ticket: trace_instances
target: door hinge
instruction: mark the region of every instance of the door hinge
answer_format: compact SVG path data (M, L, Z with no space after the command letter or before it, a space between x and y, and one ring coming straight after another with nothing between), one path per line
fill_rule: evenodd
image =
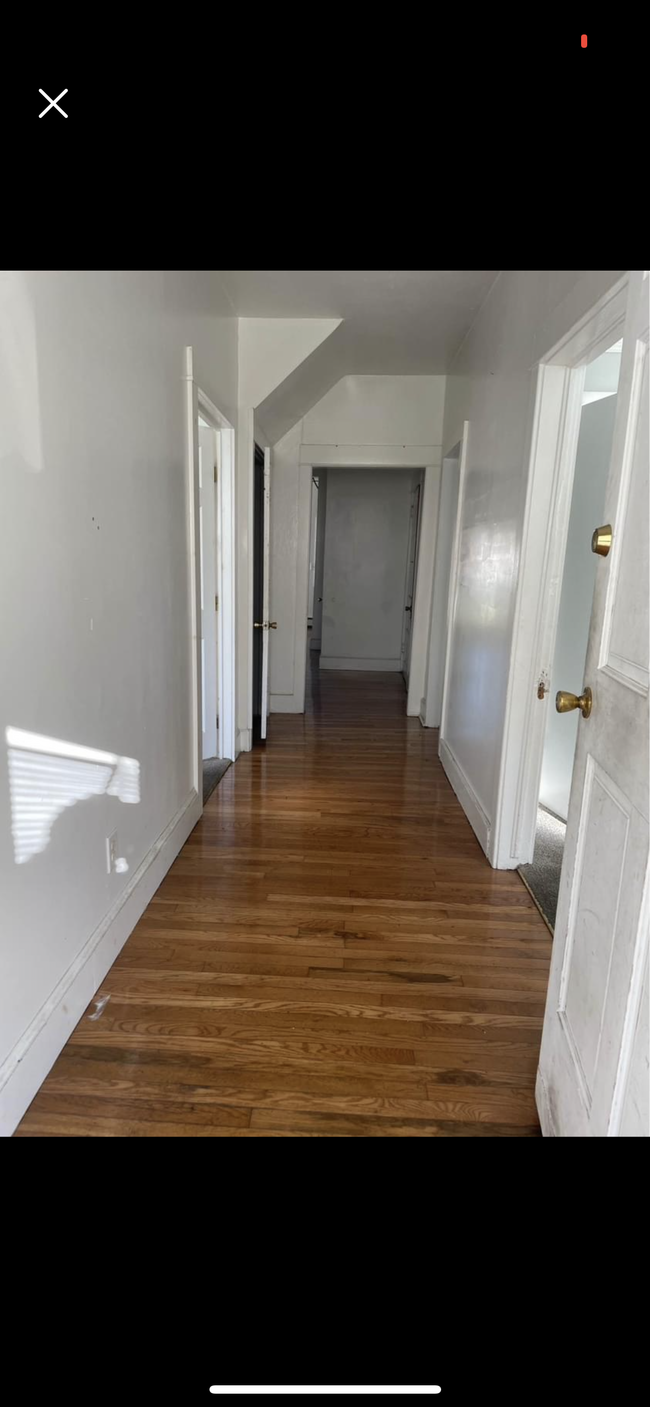
M217 482L217 467L215 463L214 468L214 479L215 485Z
M215 595L215 611L218 611L219 605L219 600L218 595Z

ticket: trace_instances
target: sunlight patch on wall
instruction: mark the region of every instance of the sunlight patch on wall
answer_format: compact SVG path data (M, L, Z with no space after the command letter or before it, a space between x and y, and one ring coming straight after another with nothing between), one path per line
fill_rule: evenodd
M11 814L11 826L16 864L22 864L46 849L54 822L63 811L80 801L103 793L116 797L125 804L137 804L140 800L140 765L137 760L36 734L8 726L5 733L7 743Z

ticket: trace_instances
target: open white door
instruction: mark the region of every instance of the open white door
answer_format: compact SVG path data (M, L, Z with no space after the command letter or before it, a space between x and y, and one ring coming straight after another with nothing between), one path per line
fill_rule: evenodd
M263 612L262 616L264 627L262 634L262 670L261 693L261 738L265 739L267 735L267 722L269 711L269 637L270 629L276 626L269 621L270 606L270 449L266 448L264 452L264 482L263 543Z
M648 1093L647 974L650 903L648 860L648 695L649 673L648 549L649 506L648 501L648 275L641 271L631 274L624 335L614 440L604 516L614 535L608 556L600 556L583 684L594 692L591 716L580 718L567 827L565 850L537 1084L537 1101L544 1134L563 1136L648 1136ZM584 525L587 532L602 525Z
M218 605L216 579L217 548L216 541L216 431L211 427L199 425L200 548L201 552L201 647L202 671L202 758L212 758L218 756L217 745L218 680L217 669L217 629Z

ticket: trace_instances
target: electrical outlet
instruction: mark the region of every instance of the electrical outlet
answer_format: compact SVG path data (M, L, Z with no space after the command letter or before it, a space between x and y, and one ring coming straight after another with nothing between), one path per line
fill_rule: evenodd
M106 862L107 872L109 875L116 872L117 861L118 857L117 840L117 833L115 830L106 840Z

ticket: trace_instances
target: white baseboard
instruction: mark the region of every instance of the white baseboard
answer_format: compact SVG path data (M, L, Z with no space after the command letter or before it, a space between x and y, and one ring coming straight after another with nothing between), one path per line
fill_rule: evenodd
M19 1122L165 875L202 813L201 799L195 789L153 845L112 908L91 935L78 955L0 1068L0 1136L9 1137Z
M304 712L304 695L301 699L295 695L270 694L270 711L272 714L276 713L292 714Z
M400 659L392 659L341 657L332 657L324 656L321 652L320 669L339 670L362 670L380 672L400 672L402 668L402 663Z
M461 766L445 740L439 739L439 756L445 772L476 835L482 848L487 856L490 836L490 821L484 809Z
M252 746L252 730L248 729L237 729L237 746L236 750L238 756L240 752L246 752L251 750Z

